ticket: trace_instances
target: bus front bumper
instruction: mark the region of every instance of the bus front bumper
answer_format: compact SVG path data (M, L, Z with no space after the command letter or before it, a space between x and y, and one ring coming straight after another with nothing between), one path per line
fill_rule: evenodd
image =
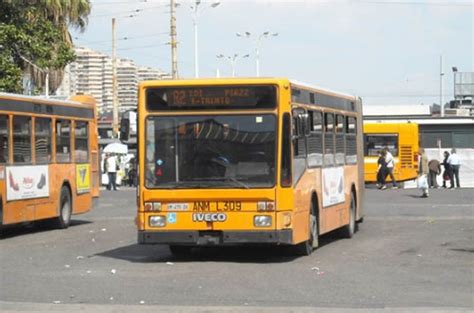
M138 231L138 244L165 244L188 245L206 246L211 245L255 244L293 244L293 236L291 228L284 230L254 231L165 231Z

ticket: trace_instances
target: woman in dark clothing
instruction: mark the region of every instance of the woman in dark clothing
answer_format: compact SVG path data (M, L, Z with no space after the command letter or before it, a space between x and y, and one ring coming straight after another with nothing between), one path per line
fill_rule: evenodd
M443 178L443 188L447 188L446 183L446 181L450 180L451 186L453 186L453 174L450 165L447 161L450 155L451 154L447 151L445 151L444 154L444 159L442 163L443 167L444 167Z
M387 175L387 164L385 160L385 156L386 154L384 150L380 150L378 156L379 154L378 162L377 160L378 165L377 170L377 185L379 189L386 189L385 182L385 178Z

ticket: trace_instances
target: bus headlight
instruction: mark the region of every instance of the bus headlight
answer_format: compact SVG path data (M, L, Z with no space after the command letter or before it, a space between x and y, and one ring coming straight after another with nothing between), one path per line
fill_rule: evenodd
M166 226L166 217L164 216L150 216L149 219L149 225L152 227L162 227Z
M258 216L254 216L254 226L257 227L268 227L272 225L272 217L270 216L256 215Z

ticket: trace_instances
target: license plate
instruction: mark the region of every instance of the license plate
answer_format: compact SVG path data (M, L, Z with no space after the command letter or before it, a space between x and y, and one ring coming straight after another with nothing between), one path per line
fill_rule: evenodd
M167 210L172 211L184 211L188 210L189 206L189 204L187 203L170 203L168 204L167 205Z
M239 201L197 201L192 203L192 210L196 212L206 212L215 211L222 212L237 211L241 211L242 209L242 203Z

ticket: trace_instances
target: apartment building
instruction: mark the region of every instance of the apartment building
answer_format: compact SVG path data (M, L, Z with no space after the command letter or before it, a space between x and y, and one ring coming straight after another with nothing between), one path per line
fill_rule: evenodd
M113 103L113 96L112 87L113 83L112 74L112 58L105 54L85 47L75 47L76 60L66 67L63 81L56 93L59 96L67 96L80 93L93 95L97 101L99 112L108 112L112 111ZM167 79L169 75L158 69L154 69L149 67L138 67L132 60L124 59L117 59L117 95L120 111L125 111L136 107L137 99L137 90L138 82L142 80Z

